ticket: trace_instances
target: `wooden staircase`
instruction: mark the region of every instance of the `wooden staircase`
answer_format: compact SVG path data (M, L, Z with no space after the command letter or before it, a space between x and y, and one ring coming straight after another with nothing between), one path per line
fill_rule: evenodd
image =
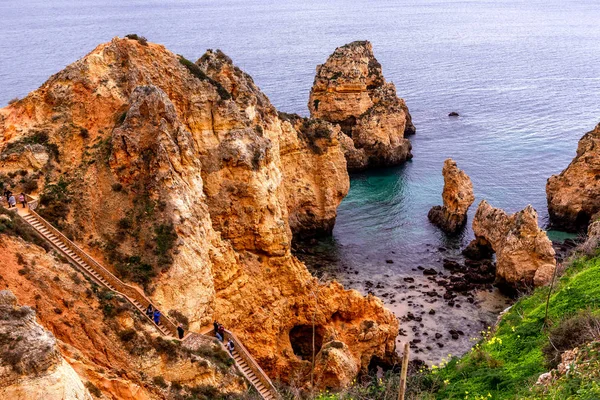
M124 283L90 256L34 211L37 205L37 200L27 195L29 207L17 209L19 215L73 265L100 285L123 296L127 300L153 324L160 334L171 339L177 338L177 327L166 315L161 315L159 325L155 324L152 318L148 317L145 312L149 304L156 308L140 289ZM278 393L270 380L238 338L231 331L226 331L225 341L232 340L235 346L233 357L238 368L245 377L265 400L274 400L279 399ZM198 334L190 332L183 340L187 340ZM205 334L210 335L212 329Z

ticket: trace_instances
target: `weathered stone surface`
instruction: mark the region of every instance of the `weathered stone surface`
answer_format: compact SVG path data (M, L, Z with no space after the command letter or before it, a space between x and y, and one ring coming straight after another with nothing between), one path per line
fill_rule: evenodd
M350 170L360 170L372 166L397 165L412 157L410 141L404 135L414 134L415 130L410 114L404 100L398 98L394 84L386 82L382 73L381 66L374 56L371 43L367 41L357 41L337 48L324 64L318 66L308 104L311 116L339 124L343 132L351 140L343 140L343 146Z
M580 231L586 229L592 215L600 211L600 124L591 131L587 133L580 139L575 157L567 168L558 175L553 175L548 179L546 187L549 214L553 225L558 228L570 231Z
M148 377L162 376L167 382L178 381L181 385L190 387L201 385L216 387L223 396L245 393L249 387L234 369L217 368L215 359L209 354L199 357L181 353L171 358L157 351L152 344L157 336L157 331L124 301L117 296L109 301L106 293L87 280L70 265L63 262L41 248L5 234L0 234L0 265L4 266L0 279L1 285L10 287L19 297L20 304L26 304L36 311L36 321L53 334L62 357L75 371L84 383L88 381L98 388L106 398L124 400L152 400L165 399L161 389L149 381ZM113 313L105 314L107 307L112 307ZM46 399L31 395L27 400L33 398ZM127 333L130 338L124 339L123 333ZM60 382L53 378L52 382Z
M339 130L327 123L316 121L285 122L247 74L243 73L221 52L208 52L195 64L186 62L159 45L118 38L97 47L93 52L49 79L40 89L0 112L0 154L8 145L43 129L60 157L51 157L43 169L48 183L66 179L71 197L68 213L60 225L74 234L75 241L116 272L136 257L155 268L158 275L144 286L164 314L176 310L188 317L193 331L217 319L235 332L269 375L287 380L297 376L301 384L307 380L306 367L310 362L295 355L289 333L297 327L314 322L347 346L354 371L365 370L373 357L393 362L398 322L379 299L343 289L338 283L320 284L291 253L292 232L331 231L336 207L349 189ZM172 226L175 235L173 249L162 253L157 236L163 226Z
M2 290L0 294L0 362L0 397L4 399L26 400L35 399L60 400L64 399L91 400L91 396L74 370L63 358L58 348L56 340L53 335L36 322L35 313L31 308L18 306L16 297L9 290Z
M473 228L476 238L481 238L491 245L497 256L496 277L497 284L514 289L519 288L530 288L534 286L541 286L549 283L556 267L555 252L545 232L538 227L537 212L529 205L523 210L511 215L506 214L503 210L491 207L484 199L479 205L473 221Z
M428 216L429 220L443 230L449 233L453 233L465 226L467 219L467 211L475 199L472 184L470 179L466 173L458 168L456 162L451 159L445 160L442 172L444 179L444 187L442 196L443 200L443 206L435 206L429 211Z

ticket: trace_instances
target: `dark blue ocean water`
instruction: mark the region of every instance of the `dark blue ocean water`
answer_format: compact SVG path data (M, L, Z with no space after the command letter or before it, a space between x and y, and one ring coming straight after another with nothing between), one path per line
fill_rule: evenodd
M31 0L16 1L0 0L0 105L34 90L49 76L93 49L97 44L130 33L138 33L194 60L208 48L220 48L249 73L280 110L307 115L306 105L315 70L336 47L354 40L370 39L387 79L396 84L399 95L407 100L418 134L412 138L414 159L403 166L353 176L350 193L341 206L333 238L324 242L323 252L335 254L336 264L360 271L362 277L389 279L416 273L411 269L418 265L439 267L441 245L452 255L473 236L469 228L458 238L448 238L427 222L428 208L441 202L443 160L451 156L472 178L477 199L470 212L471 217L481 198L512 213L531 203L539 212L541 225L547 222L545 179L566 167L574 155L578 139L600 121L600 1L596 0L466 0L276 1L223 0L219 1ZM360 279L334 268L332 274L352 286L364 291ZM462 116L455 120L447 117L449 111L458 111ZM451 321L433 320L434 324L451 325Z

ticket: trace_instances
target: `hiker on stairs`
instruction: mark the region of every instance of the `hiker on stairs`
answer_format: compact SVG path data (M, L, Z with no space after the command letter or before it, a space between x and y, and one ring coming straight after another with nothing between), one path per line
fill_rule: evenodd
M26 200L25 194L22 191L19 196L19 201L22 205L23 208L26 208L27 201Z
M156 325L158 325L160 324L160 320L161 314L159 310L157 309L156 309L153 314L153 319Z
M14 195L11 194L9 198L8 197L8 202L9 208L15 207L16 205L16 200L14 196Z
M149 318L153 319L154 310L152 304L149 304L145 312L145 313Z
M180 323L177 328L177 331L179 339L183 339L184 335L184 329L182 324Z
M233 353L235 346L235 345L231 338L230 338L226 346L229 351L230 354L233 358Z

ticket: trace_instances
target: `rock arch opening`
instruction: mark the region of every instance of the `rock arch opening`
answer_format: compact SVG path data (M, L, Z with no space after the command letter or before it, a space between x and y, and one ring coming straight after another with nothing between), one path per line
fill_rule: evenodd
M297 325L290 330L289 337L294 354L305 360L311 360L313 352L312 344L313 342L313 325ZM314 331L314 337L315 355L319 352L322 346L325 333L324 327L316 324Z

